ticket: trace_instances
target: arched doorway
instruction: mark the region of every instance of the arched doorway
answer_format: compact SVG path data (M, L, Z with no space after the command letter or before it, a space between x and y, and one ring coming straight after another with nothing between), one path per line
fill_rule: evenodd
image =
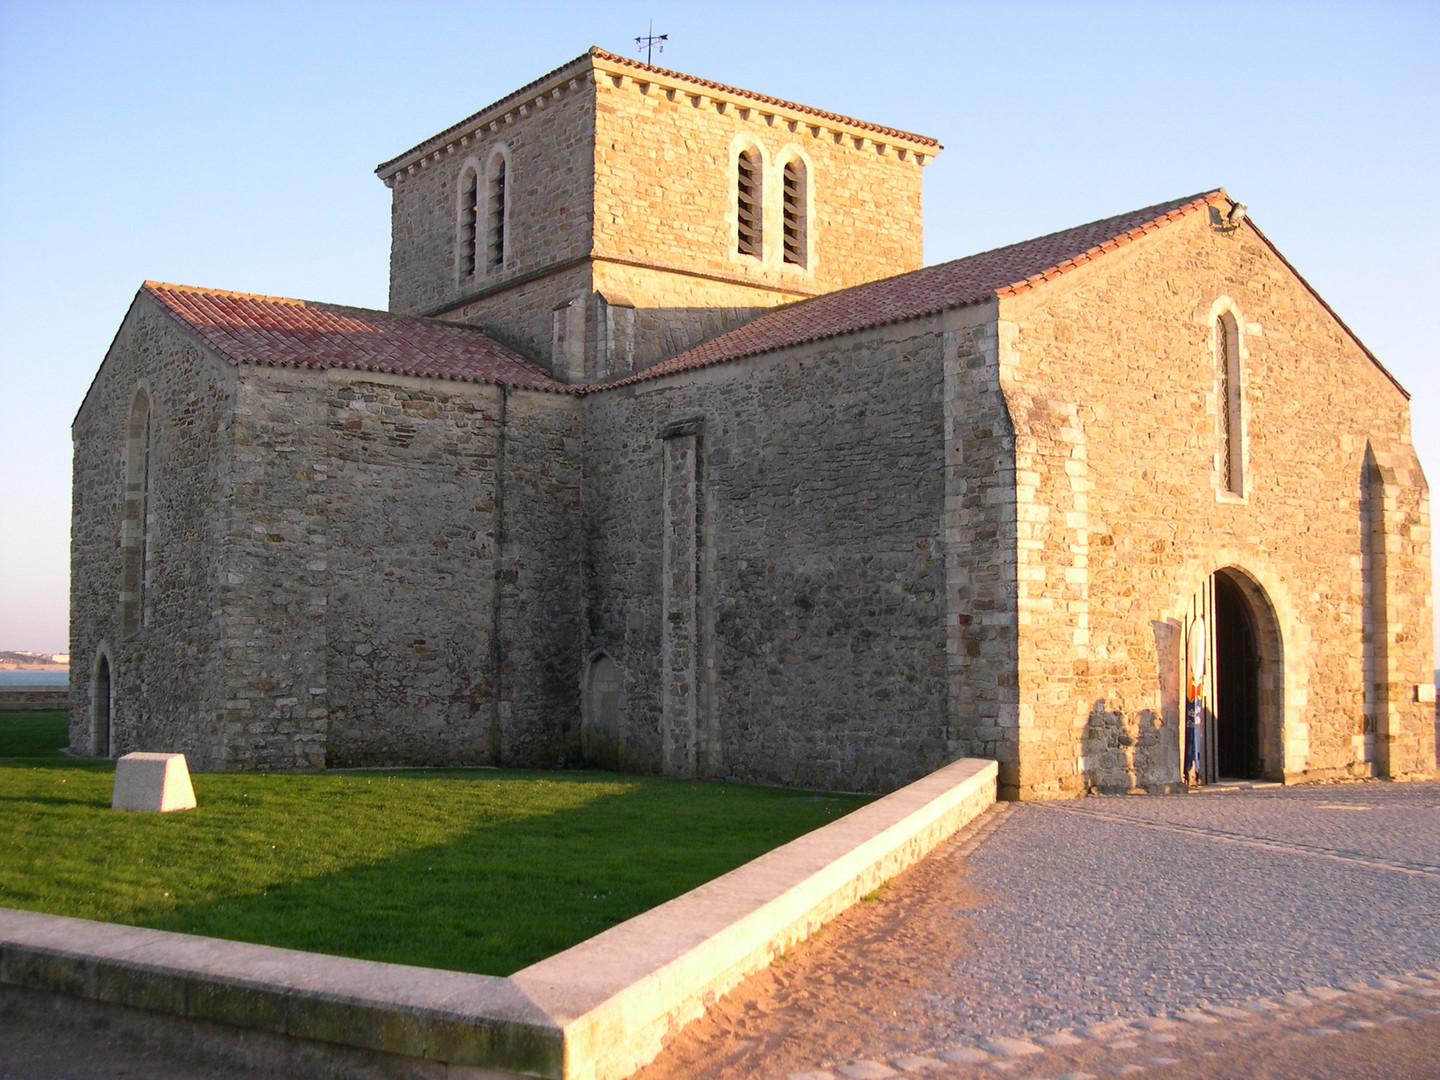
M1260 779L1262 775L1260 744L1260 688L1261 668L1258 636L1249 603L1239 585L1222 570L1215 576L1215 732L1216 770L1219 778L1240 779Z
M110 757L112 753L111 738L111 704L112 700L110 664L106 655L101 653L96 662L91 690L92 738L92 753L99 757Z
M582 754L586 764L605 769L619 769L622 765L622 722L624 711L623 684L619 668L608 655L602 652L593 657L588 668L581 729Z
M1193 598L1185 621L1186 649L1186 704L1182 751L1187 775L1204 783L1231 780L1283 779L1283 650L1277 620L1265 591L1252 577L1234 566L1213 572Z

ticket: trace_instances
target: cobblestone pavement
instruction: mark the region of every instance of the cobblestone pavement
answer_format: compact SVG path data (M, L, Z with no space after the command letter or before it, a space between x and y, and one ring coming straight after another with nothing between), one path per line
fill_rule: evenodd
M1292 788L1260 787L1180 797L1118 797L998 807L968 857L969 883L986 897L968 913L971 942L953 965L953 988L906 1004L911 1021L894 1024L895 1046L876 1045L866 1059L817 1062L812 1070L784 1072L793 1080L877 1080L910 1072L942 1076L1080 1077L1106 1075L1222 1075L1204 1061L1251 1039L1271 1053L1338 1059L1314 1075L1401 1075L1325 1047L1355 1040L1440 1045L1440 784L1373 783ZM949 1037L920 1048L900 1033L938 1030ZM1440 1061L1429 1055L1413 1075L1440 1077Z
M997 807L894 883L883 899L853 908L787 960L754 976L640 1075L647 1080L876 1080L913 1076L936 1080L1094 1080L1117 1075L1152 1080L1301 1080L1382 1077L1386 1080L1436 1080L1440 1066L1440 784L1375 783L1259 789L1169 797L1113 797ZM0 1013L0 1076L23 1080L192 1080L225 1074L128 1046L97 1032L45 1031Z

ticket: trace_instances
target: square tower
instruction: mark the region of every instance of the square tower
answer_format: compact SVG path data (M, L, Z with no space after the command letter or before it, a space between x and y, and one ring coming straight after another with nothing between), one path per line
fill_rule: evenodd
M921 169L941 148L934 140L651 66L594 49L377 168L392 193L391 310L471 323L507 341L573 384L624 377L787 303L919 268L922 258Z

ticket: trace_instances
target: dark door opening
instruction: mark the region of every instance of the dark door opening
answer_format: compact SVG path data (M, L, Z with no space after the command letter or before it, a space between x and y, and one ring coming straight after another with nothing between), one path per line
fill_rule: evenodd
M1260 657L1258 637L1248 601L1239 587L1222 573L1215 576L1216 767L1220 777L1236 779L1261 779L1259 727L1260 695Z
M102 655L98 661L92 693L92 708L94 719L94 738L93 753L98 756L107 757L111 756L111 679L108 658Z

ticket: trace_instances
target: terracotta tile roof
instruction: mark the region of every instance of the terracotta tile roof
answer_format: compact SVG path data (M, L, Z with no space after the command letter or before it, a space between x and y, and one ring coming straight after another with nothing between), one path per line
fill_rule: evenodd
M341 368L571 393L574 389L551 378L540 366L473 327L358 308L147 281L141 291L223 358L232 363L316 369Z
M626 379L604 385L618 386L933 314L1000 296L1013 296L1028 291L1226 197L1221 188L1072 228L1031 240L806 300L777 310Z

